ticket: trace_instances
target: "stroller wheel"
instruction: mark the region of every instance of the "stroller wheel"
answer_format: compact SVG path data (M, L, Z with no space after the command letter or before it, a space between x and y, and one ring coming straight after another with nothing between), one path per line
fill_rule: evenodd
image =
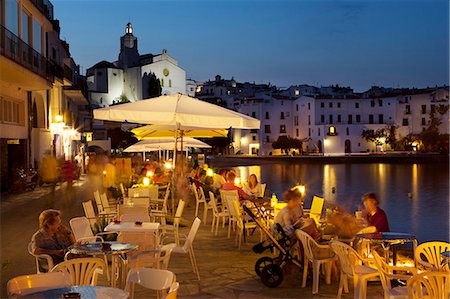
M261 272L263 268L267 265L269 265L273 263L273 259L269 257L260 257L262 258L258 259L255 265L255 271L258 276L261 276Z
M264 285L271 288L275 288L279 286L282 283L283 279L283 272L280 266L276 264L269 264L264 267L261 272L261 280Z

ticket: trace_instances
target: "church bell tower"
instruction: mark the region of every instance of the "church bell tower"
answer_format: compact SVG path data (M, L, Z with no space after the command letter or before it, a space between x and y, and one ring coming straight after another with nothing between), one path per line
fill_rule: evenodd
M139 54L137 46L137 38L133 34L133 28L131 22L126 25L125 35L122 36L120 40L121 41L119 58L118 61L119 67L124 68L134 67L139 65Z

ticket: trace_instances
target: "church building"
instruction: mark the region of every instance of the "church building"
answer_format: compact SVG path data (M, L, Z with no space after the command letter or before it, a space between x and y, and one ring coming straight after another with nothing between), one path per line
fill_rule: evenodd
M160 81L162 91L162 95L166 95L176 93L186 93L186 74L184 70L178 66L178 62L168 54L167 50L163 49L161 54L148 54L140 55L138 49L138 42L137 37L133 35L133 28L131 23L126 24L126 32L120 39L120 53L117 61L109 62L104 60L96 64L87 70L88 98L93 108L108 106L115 103L127 101L133 102L142 99L148 98L151 93L151 75L155 74L156 78Z

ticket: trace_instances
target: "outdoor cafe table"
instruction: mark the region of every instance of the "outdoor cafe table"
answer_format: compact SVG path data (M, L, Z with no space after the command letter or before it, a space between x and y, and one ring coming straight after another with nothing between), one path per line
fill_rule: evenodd
M111 283L112 287L116 287L115 277L116 269L115 263L117 257L121 257L123 261L122 281L124 282L127 271L128 259L127 254L130 252L138 249L138 246L134 244L123 243L117 242L97 242L93 243L90 243L78 245L75 245L70 248L70 252L73 254L96 255L101 254L112 255L111 278ZM104 246L103 244L108 244L112 245L109 248Z
M121 289L114 288L110 287L98 286L72 286L70 287L58 288L42 291L24 296L24 297L28 298L51 299L59 299L63 298L63 295L67 293L80 293L80 299L96 299L94 298L103 299L111 298L118 299L124 299L128 298L128 293Z
M122 221L119 223L111 222L111 223L107 225L104 229L105 232L118 232L141 233L151 233L155 235L155 240L156 244L159 244L159 232L160 224L155 222L142 222L144 223L138 225L134 222L126 222Z
M357 234L356 237L362 239L367 240L372 243L380 244L384 250L384 257L387 263L389 261L389 253L391 245L403 244L408 242L413 243L413 252L415 252L417 245L417 240L415 236L411 234L404 233L390 232L378 232L376 233ZM396 265L396 255L394 249L393 256L393 264Z

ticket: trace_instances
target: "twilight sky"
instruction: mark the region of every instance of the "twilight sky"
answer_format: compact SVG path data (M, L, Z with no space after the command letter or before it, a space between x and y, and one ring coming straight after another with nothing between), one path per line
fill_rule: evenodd
M132 22L140 54L159 53L165 47L186 71L187 77L202 81L213 79L217 73L226 78L233 76L236 80L263 83L270 82L280 87L286 87L293 84L310 84L321 85L338 84L352 87L357 91L362 91L373 85L380 85L388 87L421 87L448 84L449 76L449 5L447 0L404 1L359 0L347 1L340 0L240 1L236 0L216 1L168 0L164 1L144 0L97 1L53 0L56 18L61 20L61 37L69 42L72 55L83 70L102 60L114 61L118 58L120 37L124 34L126 22Z

